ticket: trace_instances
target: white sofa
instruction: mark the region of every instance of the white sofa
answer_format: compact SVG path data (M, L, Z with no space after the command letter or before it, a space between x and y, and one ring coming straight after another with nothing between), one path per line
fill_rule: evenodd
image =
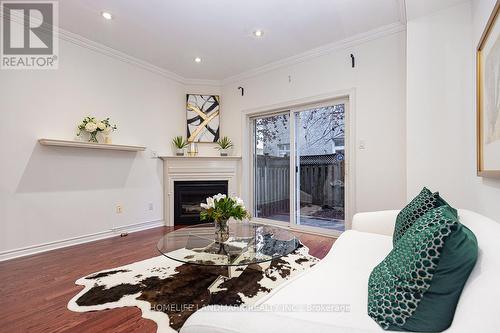
M384 332L367 314L367 285L370 272L388 253L392 248L392 234L398 210L355 214L352 230L347 231L336 241L328 255L317 265L303 274L283 285L261 300L257 305L268 310L277 305L338 304L349 304L349 311L339 312L324 311L320 312L308 311L235 311L229 308L213 306L202 309L191 316L182 328L181 333L199 333L308 332L321 333L352 332ZM500 224L476 213L465 210L459 210L460 221L475 233L479 246L479 257L475 267L469 278L461 296L452 325L446 332L500 332Z

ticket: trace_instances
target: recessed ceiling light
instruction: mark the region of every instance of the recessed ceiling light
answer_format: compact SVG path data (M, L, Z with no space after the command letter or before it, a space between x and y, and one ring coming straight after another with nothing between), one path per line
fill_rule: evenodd
M197 57L193 60L197 63L199 63L203 60L199 57Z
M255 30L253 33L255 37L262 37L264 33L263 31L259 29L260 30Z
M102 12L101 13L102 17L103 17L108 20L109 20L113 19L113 15L111 13L104 11Z

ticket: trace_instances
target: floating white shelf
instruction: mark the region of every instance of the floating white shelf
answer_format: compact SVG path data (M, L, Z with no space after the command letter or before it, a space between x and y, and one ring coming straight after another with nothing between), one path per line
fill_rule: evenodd
M144 151L147 147L139 146L125 145L111 144L95 143L78 141L51 139L42 138L37 141L42 145L48 146L71 147L76 148L99 149L110 150L129 151L133 152Z

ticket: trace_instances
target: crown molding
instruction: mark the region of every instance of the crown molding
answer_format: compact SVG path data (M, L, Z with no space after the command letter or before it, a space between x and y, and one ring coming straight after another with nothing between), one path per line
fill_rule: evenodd
M79 35L60 28L58 32L60 39L116 59L141 68L162 76L184 85L198 85L219 87L271 71L280 68L288 66L331 53L337 50L346 48L361 44L406 30L406 12L404 6L404 0L399 0L402 5L401 18L405 23L398 22L379 28L336 42L290 57L280 60L222 80L217 80L186 78L180 75L137 58Z
M222 85L222 81L218 80L200 79L184 78L183 83L184 85L191 86L204 86L221 87Z
M82 36L63 29L59 28L59 38L70 43L102 54L149 71L184 85L201 85L219 87L221 86L221 81L217 80L199 79L192 79L186 78L178 74L132 56L97 42L93 41Z
M162 76L184 85L201 85L219 87L221 86L221 81L217 80L199 79L194 79L186 78L180 75L137 58L112 48L86 38L80 35L59 28L59 37L63 40L84 48L101 53L102 54L124 62L141 68Z
M55 37L78 46L101 54L154 73L181 84L188 85L192 85L221 86L221 82L217 80L197 79L192 79L186 78L178 74L155 65L100 43L94 41L80 35L61 28L62 27L57 27L54 29ZM24 22L24 17L15 13L11 13L10 18L14 22L21 24ZM43 25L41 27L44 31L48 31ZM4 13L0 12L3 17Z
M59 28L58 35L59 39L87 49L110 57L160 75L177 82L183 84L185 79L181 76L175 73L151 64L151 63L144 61L112 48L97 42L91 40L78 34Z
M130 64L159 75L184 85L198 85L218 87L247 79L281 68L296 64L328 54L338 50L358 45L406 30L406 7L405 0L398 0L400 21L378 28L323 46L286 58L265 65L221 80L212 80L204 79L186 78L178 74L152 64L105 45L91 40L80 35L61 28L57 27L56 37L73 44L102 54L126 63ZM22 22L22 18L12 15L13 21Z
M219 87L221 86L221 81L217 80L197 79L192 79L186 78L178 74L132 56L100 43L94 41L69 31L59 28L59 38L65 41L76 45L102 54L107 56L141 68L181 84L188 85L199 85Z
M343 49L361 44L387 36L407 30L406 29L406 25L399 22L391 24L363 33L329 44L310 50L300 54L270 63L265 65L222 80L222 84L225 85L238 82L247 79L275 70L310 60L321 56L326 55L338 50Z

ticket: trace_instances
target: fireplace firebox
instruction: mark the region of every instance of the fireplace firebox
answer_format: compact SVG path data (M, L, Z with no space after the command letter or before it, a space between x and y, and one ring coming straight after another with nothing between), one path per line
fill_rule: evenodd
M174 181L174 225L192 225L202 223L200 220L200 214L201 210L200 203L205 202L206 198L220 193L228 195L228 181L208 180L202 181Z

